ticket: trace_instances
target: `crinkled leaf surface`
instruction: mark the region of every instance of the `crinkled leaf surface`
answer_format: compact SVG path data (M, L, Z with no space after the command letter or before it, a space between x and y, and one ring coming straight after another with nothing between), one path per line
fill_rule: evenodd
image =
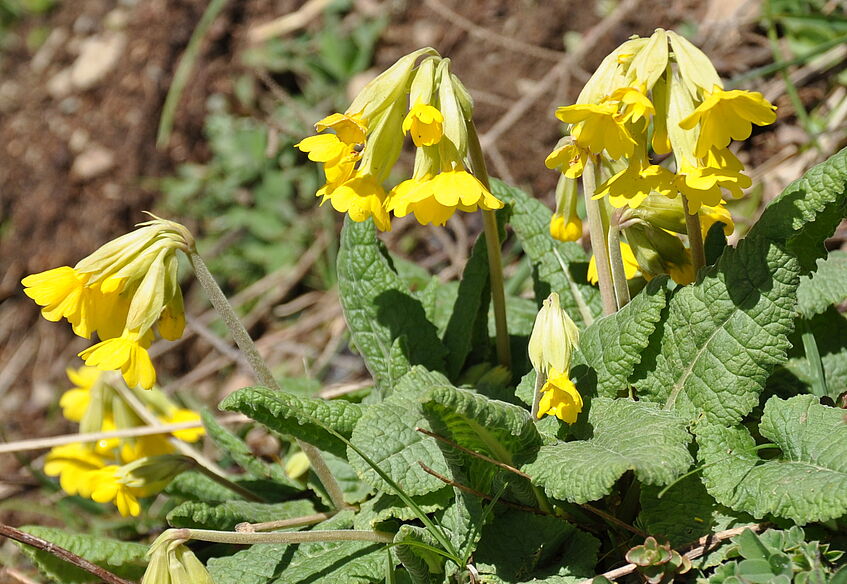
M373 529L376 524L393 518L405 521L418 518L415 512L396 495L381 493L362 504L354 520L354 527L358 529ZM453 490L446 486L439 490L431 492L425 495L413 498L415 502L425 513L429 513L445 509L450 503L454 495Z
M703 475L706 487L717 501L735 510L747 512L758 519L770 514L790 519L800 524L840 517L847 512L847 426L844 422L844 411L819 404L814 396L802 395L785 400L775 397L767 401L759 428L762 437L776 444L782 452L778 458L763 460L755 449L755 441L745 427L706 426L697 429L700 457L705 464Z
M229 501L221 503L209 503L198 501L190 501L182 503L170 511L167 516L168 523L174 527L182 527L224 530L233 530L238 523L244 522L257 523L308 515L316 512L314 505L310 500L299 499L282 503L268 504L245 501Z
M421 302L413 296L391 265L383 246L377 237L372 220L358 223L346 218L342 232L338 263L340 299L354 345L361 354L377 385L387 391L415 364L420 364L432 370L444 370L447 351L438 336L436 327L427 318Z
M426 529L406 524L401 526L397 533L394 540L398 545L393 549L405 568L413 584L436 584L443 581L445 557L414 543L421 544L433 547L439 547L437 542Z
M67 532L57 528L30 525L21 527L22 531L41 538L68 550L124 578L138 580L146 568L147 563L145 557L148 546L138 543L120 541L100 536ZM31 558L42 572L54 581L63 584L78 584L98 582L98 578L58 558L54 555L19 543L20 549Z
M325 400L318 398L305 398L262 387L248 387L236 391L225 398L218 407L223 410L238 411L261 423L276 432L297 437L319 448L340 456L345 456L346 447L343 442L325 430L326 426L346 437L350 436L354 427L362 414L362 407L358 404L342 400Z
M602 313L598 289L588 284L585 277L588 259L580 245L574 242L559 242L550 237L549 226L552 213L543 203L517 188L512 187L494 178L491 182L493 194L511 206L510 225L514 230L532 264L535 284L536 299L539 304L552 292L559 293L561 305L581 328ZM578 271L572 264L580 264Z
M814 315L807 323L810 331L814 335L820 356L830 397L834 400L847 388L847 318L834 307L830 307L821 313ZM790 337L793 347L789 354L790 358L784 366L797 380L812 387L816 376L805 353L799 329ZM795 384L792 393L796 393L798 389Z
M410 496L418 496L444 488L444 482L427 473L418 465L419 461L441 474L447 474L448 468L440 449L433 440L416 431L416 427L431 428L420 409L420 397L437 385L452 387L444 376L417 366L401 379L390 396L381 402L368 406L352 433L351 441L370 458ZM387 483L352 449L348 448L348 459L364 481L382 491L393 494L393 488Z
M666 277L654 278L631 302L614 314L601 318L586 328L580 337L578 357L574 363L583 360L596 372L596 393L601 396L614 397L628 386L630 376L659 321L666 302Z
M174 478L164 491L169 494L189 501L222 502L237 500L243 500L242 496L223 486L207 476L198 472L191 471L181 473ZM245 479L238 476L229 476L230 480L239 485L271 502L280 501L303 492L301 487L294 488L287 485L282 485L277 482L265 479Z
M543 487L549 496L578 503L599 499L609 493L617 480L630 469L642 483L663 485L669 483L689 468L692 462L687 446L691 438L686 428L686 421L673 412L661 410L654 404L623 399L596 398L592 402L587 422L593 427L593 436L587 440L565 442L541 447L535 461L524 466L522 470L531 476L534 483Z
M532 514L510 509L499 514L483 528L481 542L475 556L480 573L485 575L484 582L548 582L553 583L578 582L593 575L600 543L597 539L559 518Z
M331 582L335 584L368 584L380 580L385 570L385 545L366 542L322 542L305 544L257 544L230 556L210 559L207 566L212 577L216 583L259 584L301 584L323 582ZM313 531L349 528L352 524L352 512L344 511L317 526Z
M847 299L847 252L840 250L829 252L828 258L817 260L817 270L809 276L804 276L800 283L797 293L799 311L807 317L823 312L832 304L838 304Z

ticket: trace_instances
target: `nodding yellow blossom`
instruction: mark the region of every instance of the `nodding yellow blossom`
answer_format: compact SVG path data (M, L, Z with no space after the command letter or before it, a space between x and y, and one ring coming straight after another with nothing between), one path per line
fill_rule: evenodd
M91 389L103 373L96 368L84 366L76 369L72 368L66 369L66 374L75 387L64 392L60 399L59 404L63 411L63 416L70 421L79 422L82 420L91 401Z
M664 167L657 165L649 165L643 168L637 163L632 163L611 177L606 182L599 186L594 198L600 198L608 195L609 201L615 208L629 207L636 208L652 193L657 193L670 197L676 197L676 190L674 186L674 174Z
M188 422L199 422L201 418L197 412L188 409L178 408L170 412L169 414L162 418L162 422L166 424L174 424ZM173 436L186 442L195 442L201 438L205 433L205 429L201 426L195 428L180 430L173 432Z
M752 183L751 179L743 173L743 165L728 149L718 150L713 148L707 152L705 157L697 164L690 164L686 163L680 168L674 181L675 187L688 199L688 212L693 215L701 205L713 207L720 205L723 200L722 195L723 190L727 190L735 199L743 196L743 189L748 188Z
M372 217L378 229L385 231L391 231L390 218L385 208L386 193L382 186L371 174L359 174L330 189L328 185L317 192L323 197L321 204L329 200L333 208L340 212L348 214L353 221L362 222Z
M723 231L725 236L729 236L734 232L735 228L733 219L725 204L722 201L720 205L714 206L708 206L704 205L699 208L702 233L704 239L714 224L719 222L723 224Z
M164 532L152 543L147 553L148 565L140 584L215 584L204 566L184 544L187 540L180 538L178 530L171 529Z
M627 280L635 278L640 273L640 268L631 246L625 242L621 242L620 246L624 269L625 276ZM596 285L599 281L595 257L592 254L587 271L587 280L592 284Z
M70 495L79 495L88 498L93 490L92 477L91 473L105 467L105 460L88 446L78 443L74 443L52 448L45 458L44 471L47 476L58 476L61 488Z
M138 497L143 496L138 489L129 486L121 482L119 475L120 466L109 465L91 473L89 481L93 488L90 495L91 499L99 503L113 502L122 516L137 516L141 513Z
M752 123L761 126L771 124L776 120L775 108L761 93L738 90L725 91L716 86L689 116L679 122L681 128L690 130L699 125L699 135L695 152L696 157L705 157L708 151L713 148L722 149L727 147L732 139L743 140L749 137L752 131Z
M402 127L404 134L411 134L412 139L416 147L431 146L438 143L441 139L443 135L443 124L444 118L441 112L436 108L429 104L417 103L410 109L403 122Z
M565 123L574 124L571 133L577 145L598 155L605 151L611 159L616 160L633 154L636 144L626 127L623 117L619 115L617 103L606 103L598 104L578 104L570 106L560 107L556 110L556 117Z
M583 224L581 219L577 216L569 217L556 213L554 213L551 219L549 230L552 237L557 240L564 242L573 241L577 241L582 237L583 229Z
M541 397L537 414L538 419L545 415L554 415L564 422L571 424L575 423L583 407L583 400L578 390L567 374L553 369L549 373L546 380L541 389Z
M625 87L615 90L609 99L622 103L622 116L624 120L631 123L635 123L642 119L648 120L650 116L656 114L655 109L649 98L646 96L644 91L631 87Z
M529 341L528 347L529 357L534 369L540 374L546 374L552 369L561 372L567 372L569 368L573 351L579 341L579 331L574 323L565 310L561 308L558 293L551 293L549 297L545 299L542 306L537 315Z
M580 147L571 141L560 143L547 157L544 164L550 169L558 169L567 177L573 179L579 178L583 173L586 162L588 158L588 151Z
M464 170L452 170L439 173L432 177L425 176L421 179L410 179L403 182L392 190L387 203L387 209L400 218L412 212L418 222L425 225L430 223L443 226L456 210L471 212L478 209L491 210L502 208L504 204L491 194L477 178Z
M120 370L126 383L130 387L140 386L146 389L151 389L156 380L156 373L147 349L150 344L149 336L137 331L126 331L119 337L108 339L80 352L79 356L85 360L86 365L105 370Z
M359 115L335 113L321 120L314 125L318 133L330 129L336 132L307 137L294 146L307 153L310 160L324 164L324 170L328 184L340 184L347 180L353 175L356 163L361 159L365 146L367 127L365 122Z
M121 370L129 386L140 384L148 390L155 380L155 373L146 350L153 338L153 329L157 328L164 337L172 340L181 337L184 327L183 300L178 281L176 251L188 252L194 247L193 236L180 224L154 217L151 221L140 224L139 229L108 242L72 267L65 266L25 277L22 281L26 294L42 306L42 314L49 320L67 319L77 335L87 338L96 333L102 342L83 352L89 365L105 370L112 368Z

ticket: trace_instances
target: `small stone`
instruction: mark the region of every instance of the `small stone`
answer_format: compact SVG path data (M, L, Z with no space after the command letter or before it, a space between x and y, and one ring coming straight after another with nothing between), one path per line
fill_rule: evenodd
M129 21L129 12L122 8L115 8L106 15L103 22L106 29L115 31L125 29Z
M65 69L61 70L49 79L46 86L49 94L56 99L60 99L65 97L70 94L72 90L71 71L68 67Z
M107 172L114 166L114 153L110 150L98 145L92 145L78 155L74 161L71 170L72 175L81 180L85 181L90 180Z
M97 27L97 23L90 15L82 14L73 22L73 32L78 35L83 36L93 33Z
M73 132L69 140L68 147L75 153L81 153L90 141L90 136L88 132L81 128L76 128Z
M123 54L126 44L126 37L124 33L118 32L112 32L99 36L86 39L81 43L80 54L72 66L71 71L71 80L74 87L81 90L86 90L92 88L106 76L116 65Z
M80 99L75 96L68 96L61 100L59 104L59 109L63 114L67 115L71 115L75 113L79 110L80 104Z

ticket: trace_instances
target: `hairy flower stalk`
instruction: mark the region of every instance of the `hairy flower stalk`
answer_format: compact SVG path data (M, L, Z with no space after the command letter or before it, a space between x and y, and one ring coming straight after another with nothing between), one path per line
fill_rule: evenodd
M561 141L547 159L547 167L559 169L568 180L582 177L586 195L599 200L608 217L614 209L638 209L646 199L658 196L682 201L684 229L675 231L689 244L684 253L650 228L620 232L630 247L645 278L667 272L679 285L692 282L705 261L700 220L702 207L717 208L722 204L724 192L739 198L752 181L743 172L743 165L728 148L732 139L743 140L751 135L753 125L763 126L775 122L775 108L760 93L738 90L725 90L711 62L700 50L675 32L658 29L648 38L631 38L607 56L583 88L576 104L558 108L555 116L567 125L569 137ZM611 305L605 258L611 251L612 270L619 307L626 296L620 275L626 258L618 258L618 244L607 242L607 225L603 225L603 238L592 237L604 306ZM551 224L552 235L566 238L558 205ZM595 158L598 175L587 172ZM589 204L587 211L590 224L594 209ZM670 155L664 164L655 155Z
M505 366L510 366L509 344L506 324L499 237L494 212L504 204L492 194L482 152L473 125L473 103L465 87L450 70L450 59L442 58L434 49L424 48L404 56L364 88L344 113L334 113L316 124L317 135L306 138L296 145L313 161L323 163L326 183L316 194L357 223L371 218L381 231L391 230L389 213L399 217L413 215L420 224L444 225L457 211L470 212L482 209L489 261L496 330L498 361ZM412 175L386 191L384 185L399 156L406 134L415 146L415 162Z

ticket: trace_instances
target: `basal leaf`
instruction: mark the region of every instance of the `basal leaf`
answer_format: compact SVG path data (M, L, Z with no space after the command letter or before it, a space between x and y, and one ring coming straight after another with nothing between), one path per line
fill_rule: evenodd
M847 426L844 422L844 411L819 404L814 396L801 395L785 400L775 397L767 401L759 428L762 437L776 444L782 452L778 458L762 459L757 452L755 441L745 427L739 426L730 428L714 425L698 428L697 435L701 458L705 464L703 475L706 488L719 502L733 509L749 513L757 519L769 514L787 518L801 524L839 517L847 513Z
M549 226L552 213L544 204L520 190L495 179L492 183L492 193L511 206L510 225L514 230L532 264L536 292L535 297L539 303L552 292L559 293L561 305L581 328L602 313L598 289L586 283L585 275L589 258L576 242L561 243L550 237ZM573 264L581 264L579 271Z
M392 519L397 519L405 521L416 519L416 513L397 496L381 493L362 504L354 520L354 527L358 529L373 529L376 524ZM444 509L448 506L454 494L450 487L446 486L440 490L431 492L419 497L414 497L415 503L426 513L430 513Z
M690 420L704 414L709 420L727 424L736 423L758 403L758 397L773 367L785 360L789 343L787 337L794 325L796 287L799 281L799 266L795 258L778 245L763 239L747 237L734 249L727 249L716 266L708 269L698 283L679 289L670 300L667 317L658 328L637 369L632 381L640 398L660 403Z
M439 548L438 543L429 533L426 529L410 525L402 525L395 536L394 543L399 544L394 547L395 553L406 569L413 584L436 584L443 581L445 557L423 546Z
M548 516L541 516L510 509L496 515L494 519L483 528L481 543L475 555L477 566L485 582L549 582L578 582L593 575L600 543L597 539L579 530L562 519Z
M831 306L822 313L814 315L809 321L801 323L800 329L790 337L793 347L789 354L789 360L783 365L798 381L811 387L815 380L815 375L805 352L800 332L806 325L814 337L819 352L830 397L834 400L847 388L847 318L835 308ZM798 391L798 387L793 387L793 394Z
M191 471L181 473L172 480L165 490L169 494L185 500L193 501L214 502L241 501L243 497L203 474ZM230 480L270 502L276 502L298 494L304 490L300 487L291 487L274 481L263 479L247 479L236 476L229 476Z
M628 470L633 470L637 478L644 484L665 485L690 468L692 460L687 447L691 437L686 428L686 421L673 412L660 410L655 404L622 399L594 398L587 420L593 428L593 436L587 440L564 442L542 447L535 461L524 466L522 470L531 476L534 483L543 487L549 496L578 503L599 499L611 492L615 482Z
M413 368L397 385L393 393L381 402L368 406L352 433L351 442L363 451L412 497L422 495L444 488L444 482L425 472L417 462L421 462L442 475L447 473L447 466L441 451L433 441L415 430L416 426L429 429L429 423L420 410L418 399L436 384L450 386L445 377L418 366ZM348 448L348 460L365 482L384 492L393 493L393 489L352 449Z
M348 219L344 223L338 260L338 271L340 298L353 343L362 356L377 385L385 391L389 391L400 377L414 364L420 364L432 370L444 370L446 351L438 336L436 327L426 317L424 309L419 300L414 297L392 267L371 220L357 223Z
M335 584L368 584L381 580L385 570L385 545L367 542L322 542L303 544L257 544L229 556L210 559L207 565L214 582L246 584L301 584L323 582L331 582ZM353 512L344 511L317 526L312 531L343 529L351 527Z
M344 457L347 449L344 443L323 428L329 427L346 437L350 436L354 427L362 414L362 406L342 400L327 400L316 398L305 398L262 387L249 387L238 390L226 397L219 406L222 410L238 411L261 423L270 429L281 434L294 436L321 449Z
M797 293L798 307L801 314L809 318L815 314L822 313L832 304L838 304L847 299L847 252L841 250L831 251L825 260L821 259L817 260L817 269L812 275L802 277Z
M198 501L190 501L182 503L170 511L167 516L168 523L174 527L183 527L222 530L233 530L237 524L242 522L257 523L291 518L316 513L314 505L311 501L301 499L282 503L268 504L245 501L233 501L210 503Z
M30 525L21 527L22 531L41 538L70 551L124 578L138 580L145 571L147 563L145 557L148 547L138 543L120 541L95 535L72 533L56 528ZM19 543L20 549L30 558L47 577L60 584L78 584L99 582L98 578L58 558L54 555Z
M580 336L579 351L586 362L596 374L596 390L598 396L615 397L628 386L630 377L636 364L640 361L642 352L648 344L650 336L655 329L666 303L666 278L656 278L628 304L615 314L601 318L588 327Z

